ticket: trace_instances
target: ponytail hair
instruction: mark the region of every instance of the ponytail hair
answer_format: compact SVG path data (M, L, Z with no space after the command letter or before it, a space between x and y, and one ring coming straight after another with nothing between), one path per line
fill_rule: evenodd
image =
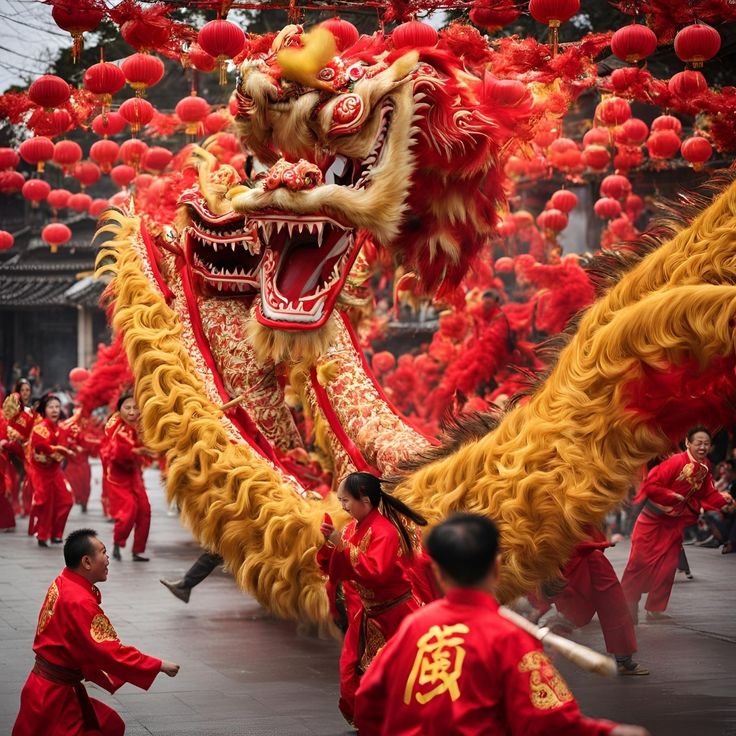
M401 517L411 521L420 526L427 526L427 520L403 502L383 490L381 485L382 480L373 474L365 472L355 472L348 475L344 480L345 488L349 495L356 499L367 497L373 508L377 508L397 529L402 546L406 554L411 557L413 553L413 547L412 540Z

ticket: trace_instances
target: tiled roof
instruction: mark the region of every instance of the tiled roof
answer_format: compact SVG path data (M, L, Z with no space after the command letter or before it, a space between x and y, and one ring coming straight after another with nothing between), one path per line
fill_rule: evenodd
M76 281L74 275L60 276L42 276L8 275L0 272L0 306L26 307L31 306L50 306L57 305L72 306L63 295Z

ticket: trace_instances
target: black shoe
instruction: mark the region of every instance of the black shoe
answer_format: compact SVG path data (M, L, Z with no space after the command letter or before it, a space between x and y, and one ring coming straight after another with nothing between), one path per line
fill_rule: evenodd
M51 543L54 544L62 544L63 542L63 538L52 538Z
M48 548L49 546L48 542L44 540L38 540L37 542L39 547Z
M112 555L115 560L120 561L122 560L122 558L119 545L115 544L114 543L113 551Z
M86 514L87 512L87 505L85 504L80 504L81 508L81 513Z
M138 562L148 562L150 558L141 555L139 554L134 553L132 556L133 561Z
M185 603L189 601L191 592L191 588L185 584L184 580L168 581L161 578L160 582L169 589L172 594Z

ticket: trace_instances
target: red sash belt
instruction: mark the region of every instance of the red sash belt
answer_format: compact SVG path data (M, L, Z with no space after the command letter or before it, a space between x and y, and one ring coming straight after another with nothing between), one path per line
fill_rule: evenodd
M85 730L95 730L99 731L100 727L95 711L87 692L82 682L83 676L80 670L62 667L48 662L37 654L32 672L37 675L56 684L72 686L78 698L82 715Z

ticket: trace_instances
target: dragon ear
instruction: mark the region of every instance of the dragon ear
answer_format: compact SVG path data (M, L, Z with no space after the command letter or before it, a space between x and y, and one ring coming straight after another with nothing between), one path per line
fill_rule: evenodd
M408 75L418 62L419 58L419 54L415 49L403 55L394 61L386 72L388 76L392 77L394 81L401 81Z
M315 88L325 88L325 84L317 78L317 74L336 53L336 43L333 34L324 28L317 27L302 37L302 48L290 47L284 48L277 53L277 62L281 68L283 78L298 82L305 86Z

